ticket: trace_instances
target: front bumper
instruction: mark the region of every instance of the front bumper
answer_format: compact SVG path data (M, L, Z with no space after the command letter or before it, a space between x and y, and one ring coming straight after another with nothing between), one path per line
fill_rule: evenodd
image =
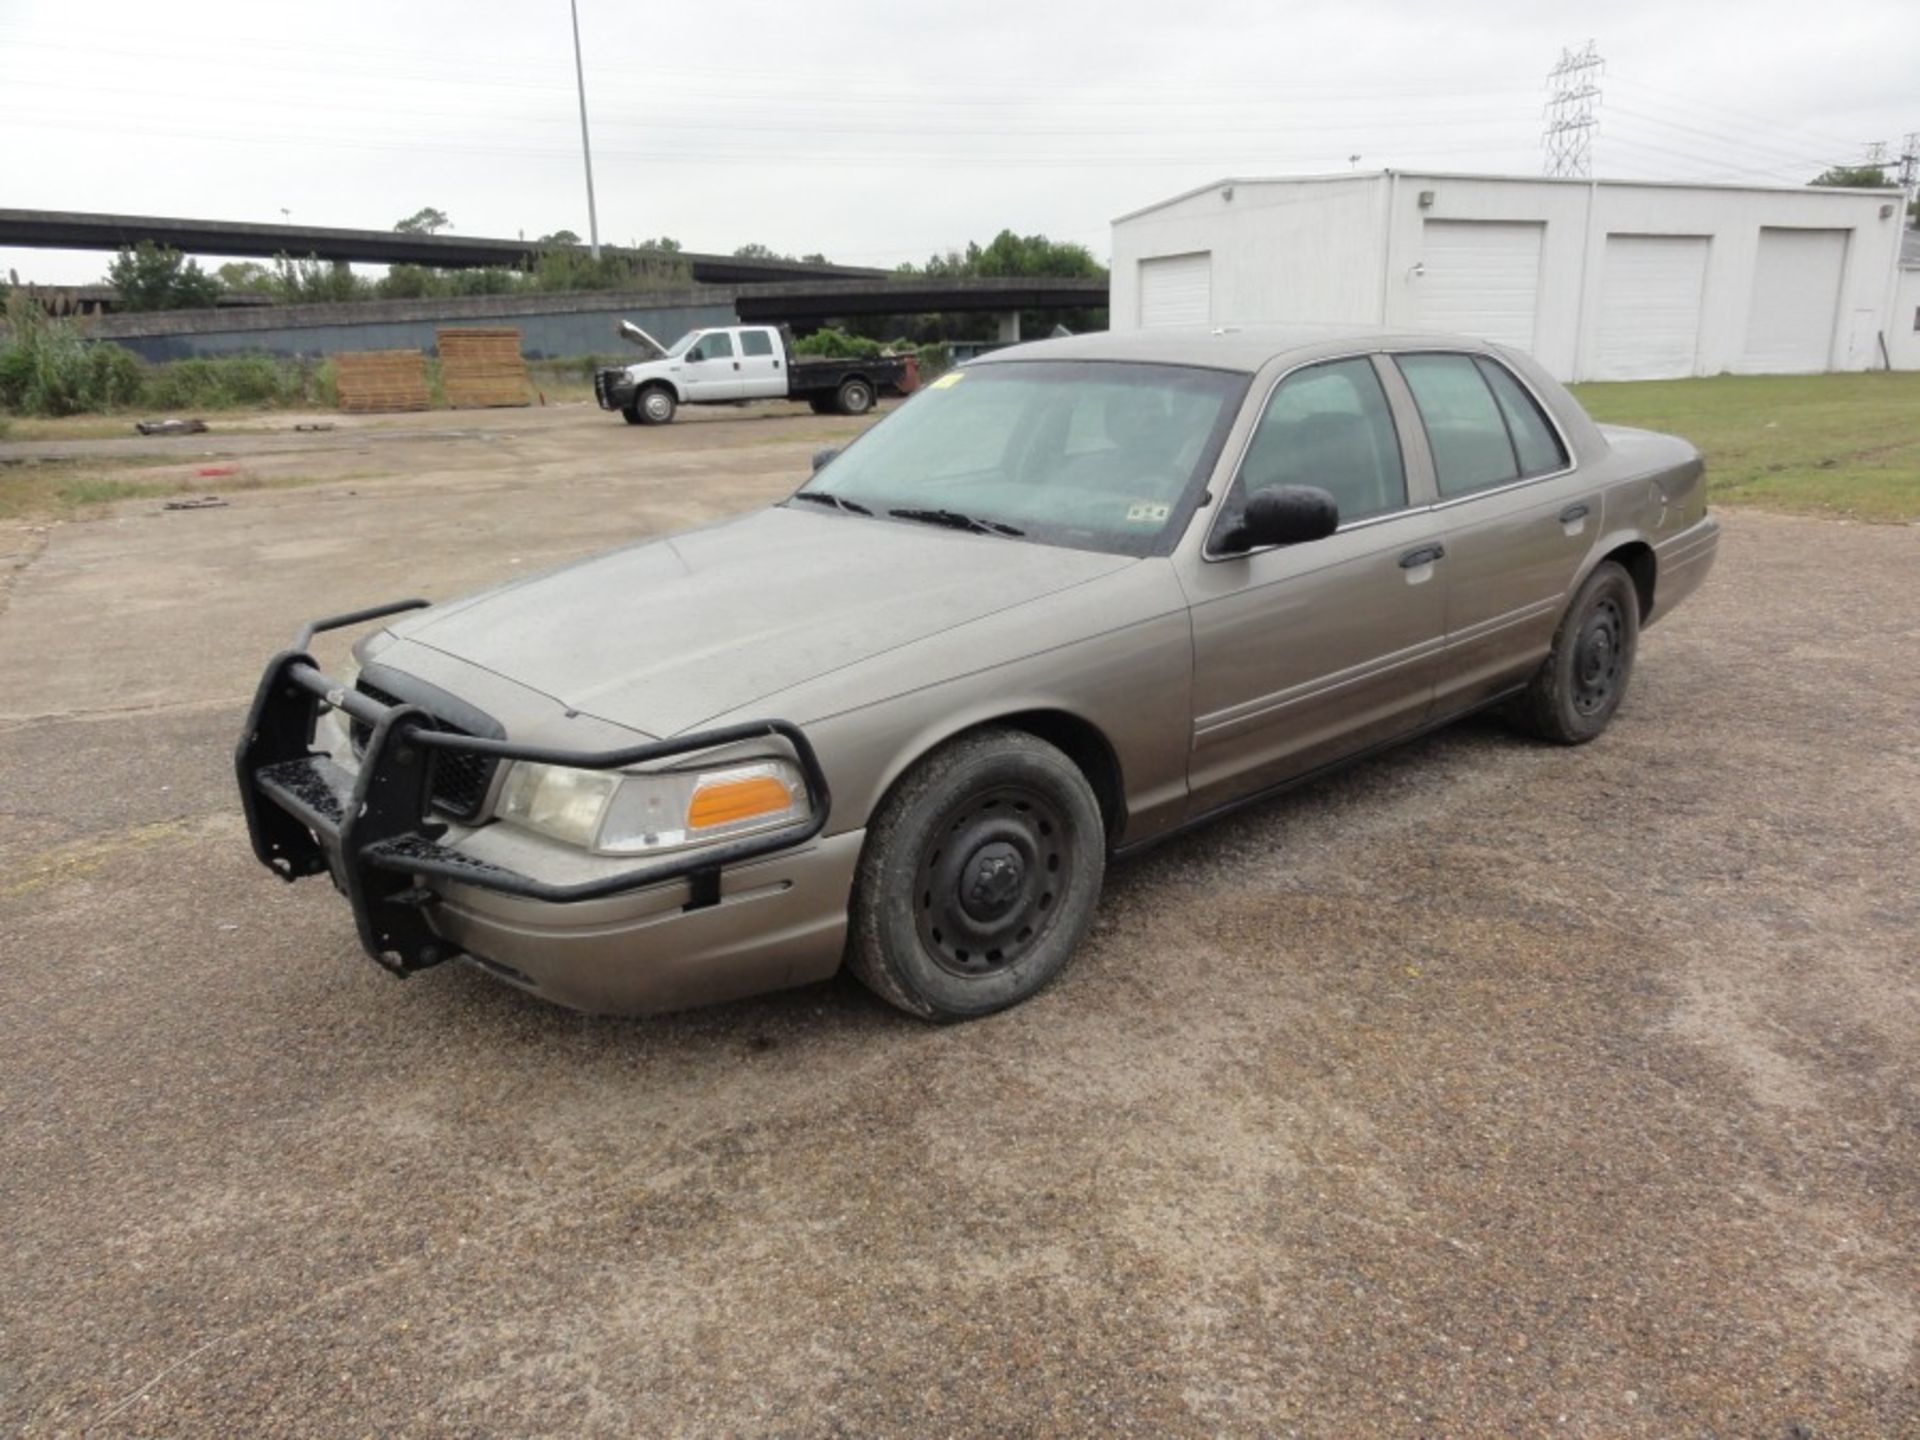
M617 368L603 368L596 371L594 379L595 395L601 409L612 411L623 411L631 406L636 390L636 384L626 370Z
M464 953L513 982L581 1009L661 1010L817 978L836 964L859 835L819 842L831 804L824 776L805 733L783 720L758 721L612 750L585 752L521 744L446 730L418 705L382 703L323 674L306 651L313 635L424 606L417 599L318 621L266 667L235 755L237 778L254 854L285 881L328 872L351 905L363 947L376 962L402 976ZM741 742L773 739L790 747L808 790L809 818L801 825L658 859L570 885L544 881L440 842L449 827L429 818L435 760L460 753L597 770L621 769ZM315 725L324 708L339 709L371 730L356 774L314 747Z

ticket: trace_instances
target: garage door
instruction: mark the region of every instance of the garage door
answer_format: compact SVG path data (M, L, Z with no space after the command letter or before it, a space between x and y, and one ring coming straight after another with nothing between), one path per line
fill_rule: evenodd
M1830 366L1849 231L1765 228L1761 229L1748 320L1747 337L1739 368L1746 373L1807 373L1824 371Z
M1142 327L1183 324L1205 324L1211 321L1211 252L1197 252L1181 255L1146 259L1139 262L1139 319Z
M1421 260L1424 269L1416 282L1421 323L1430 328L1456 331L1529 350L1533 347L1544 224L1536 223L1429 220L1424 224Z
M1594 371L1595 378L1614 380L1676 378L1694 375L1709 251L1708 237L1615 235L1606 238Z

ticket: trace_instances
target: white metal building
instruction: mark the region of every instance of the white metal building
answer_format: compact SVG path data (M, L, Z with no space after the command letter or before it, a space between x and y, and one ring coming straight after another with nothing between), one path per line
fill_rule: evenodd
M1867 369L1902 363L1893 337L1896 265L1904 221L1900 192L1551 179L1389 171L1324 177L1224 180L1114 221L1110 322L1115 329L1161 324L1291 322L1361 323L1461 331L1526 349L1562 379L1623 379Z
M1920 230L1910 228L1903 234L1899 270L1895 281L1893 305L1888 337L1892 368L1906 370L1920 370Z

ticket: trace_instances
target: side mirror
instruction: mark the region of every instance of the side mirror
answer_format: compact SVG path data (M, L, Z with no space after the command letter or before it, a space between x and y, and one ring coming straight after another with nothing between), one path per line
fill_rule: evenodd
M684 358L689 363L698 363L704 361L706 357L702 350L696 346L687 352Z
M841 453L841 447L827 447L815 452L812 457L811 468L814 473L818 473L822 469Z
M1317 487L1286 485L1261 488L1248 499L1239 524L1222 537L1221 549L1235 553L1268 546L1288 546L1318 540L1334 533L1339 525L1338 505L1331 493Z

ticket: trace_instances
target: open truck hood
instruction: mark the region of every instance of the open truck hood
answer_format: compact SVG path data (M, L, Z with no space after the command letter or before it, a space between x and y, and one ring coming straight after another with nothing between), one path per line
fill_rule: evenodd
M961 533L916 524L776 507L707 528L643 543L412 615L391 627L397 637L476 665L578 711L653 736L669 736L803 682L988 615L1100 577L1138 562L1124 557ZM379 663L406 669L405 644L382 651Z

